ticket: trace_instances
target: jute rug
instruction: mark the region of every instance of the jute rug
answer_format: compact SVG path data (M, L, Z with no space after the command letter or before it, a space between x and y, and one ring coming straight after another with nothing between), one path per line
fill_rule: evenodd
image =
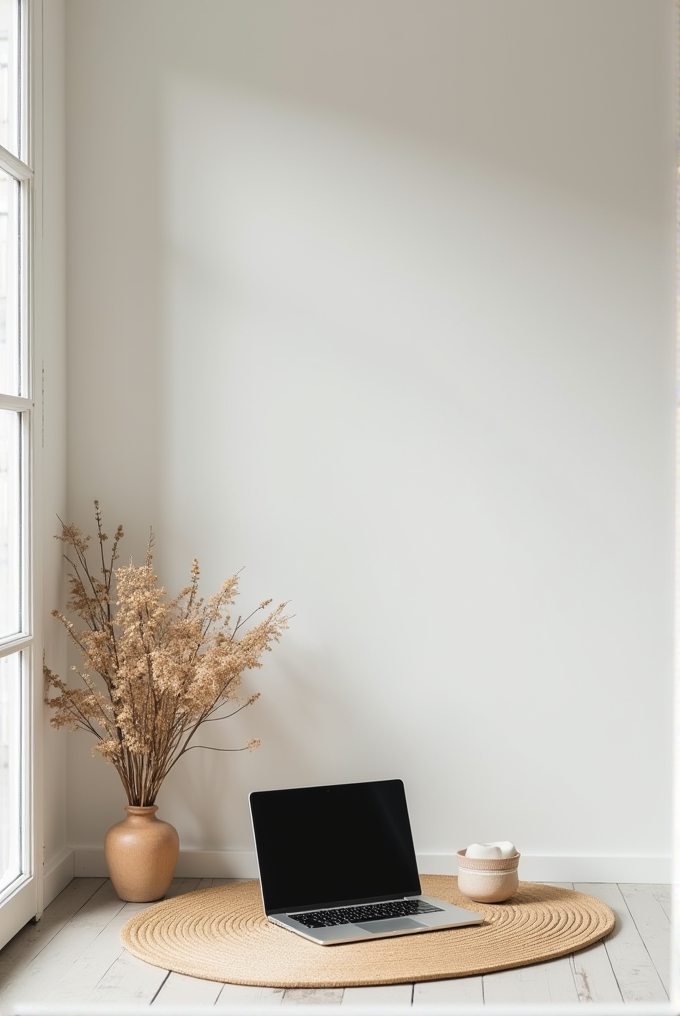
M467 976L532 964L566 955L598 941L612 930L615 920L612 910L596 899L578 892L521 881L517 894L506 903L489 905L473 903L458 893L456 877L423 875L421 879L423 894L438 897L483 914L486 919L482 925L327 947L320 946L268 922L263 913L258 881L254 881L209 888L160 902L133 917L122 929L122 942L131 953L149 963L187 975L230 983L276 987L338 987L401 983Z

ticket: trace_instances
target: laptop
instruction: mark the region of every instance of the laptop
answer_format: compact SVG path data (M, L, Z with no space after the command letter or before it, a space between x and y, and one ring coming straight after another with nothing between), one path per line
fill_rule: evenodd
M449 903L422 895L403 782L392 780L254 792L249 797L264 911L269 921L321 945L332 945L483 923L483 916Z

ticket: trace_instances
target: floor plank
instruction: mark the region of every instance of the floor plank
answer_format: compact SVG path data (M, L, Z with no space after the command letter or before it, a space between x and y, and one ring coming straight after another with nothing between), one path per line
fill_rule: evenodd
M114 1004L118 1005L135 1003L151 1004L169 975L168 971L145 963L127 952L123 952L112 964L84 1001L95 1005Z
M603 940L623 999L628 1002L654 1002L667 1001L668 996L660 977L639 933L619 887L612 883L575 884L575 888L603 901L615 912L616 925L612 933Z
M672 922L672 895L671 886L667 884L650 884L650 887L656 899L658 900L670 922Z
M670 991L670 921L660 902L654 894L651 886L643 884L621 884L619 887L639 933L652 960L667 993Z
M483 975L484 1004L504 1003L541 1003L570 1003L578 1002L578 995L569 956L549 962Z
M221 982L211 981L185 975L174 972L170 972L153 1001L153 1005L197 1005L214 1006L220 996L223 986Z
M413 993L413 1004L483 1004L483 980L481 976L474 976L415 983Z
M600 941L591 946L576 953L571 956L571 964L578 996L580 1002L621 1003L623 999L604 943Z
M50 994L50 1001L65 1003L86 1002L121 958L126 954L120 938L121 928L133 915L145 909L147 904L122 904L117 912L93 940L55 979ZM107 988L107 1000L111 1000L111 991Z
M66 982L57 991L56 996L77 990L73 984L87 982L91 989L85 1000L94 1004L127 1003L152 1003L169 978L169 971L148 964L134 957L124 949L120 940L120 933L124 924L136 913L142 911L152 904L132 904L128 903L108 925L84 957L84 962L77 964ZM165 898L173 898L193 891L211 886L213 879L191 878L175 878ZM76 1001L73 997L61 997L63 1001Z
M217 1002L217 1007L223 1006L252 1005L281 1005L285 989L245 985L224 984Z
M283 997L283 1005L294 1005L299 1004L308 1005L312 1004L317 1005L341 1005L344 988L296 988L285 990Z
M349 987L344 989L344 995L342 1001L342 1005L409 1005L412 999L413 985L408 983L407 984L385 985L358 987Z
M68 973L111 921L118 915L125 905L117 896L110 881L106 881L77 912L50 940L42 950L27 964L2 993L2 1000L40 1001L54 996L55 987L68 977Z
M41 920L34 924L27 924L0 952L0 1003L5 999L8 988L22 975L22 971L41 953L107 881L103 878L79 878L72 881L55 899L46 909Z

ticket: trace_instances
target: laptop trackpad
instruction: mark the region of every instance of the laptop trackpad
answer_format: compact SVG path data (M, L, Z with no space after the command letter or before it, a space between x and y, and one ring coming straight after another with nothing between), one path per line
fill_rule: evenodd
M379 934L426 927L426 926L407 917L396 918L370 921L371 922L355 922L357 926L368 932Z

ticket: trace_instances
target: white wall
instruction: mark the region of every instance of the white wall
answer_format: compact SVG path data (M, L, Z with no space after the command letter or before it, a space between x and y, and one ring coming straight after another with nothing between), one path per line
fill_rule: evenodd
M205 736L223 748L259 735L263 745L255 754L192 753L175 769L159 796L162 815L176 824L186 851L251 851L246 793L254 788L401 776L406 782L417 848L436 867L469 841L512 837L526 855L575 859L524 871L528 877L660 877L670 846L673 470L673 218L672 3L668 0L341 0L67 0L67 169L69 412L68 517L89 527L91 500L99 497L110 525L125 522L127 550L139 556L152 523L161 577L172 590L184 584L193 555L200 557L207 593L242 565L243 611L267 596L291 600L292 629L247 687L264 693L256 706ZM83 736L69 736L69 837L75 847L97 849L124 806L122 788ZM81 872L100 862L83 848Z

